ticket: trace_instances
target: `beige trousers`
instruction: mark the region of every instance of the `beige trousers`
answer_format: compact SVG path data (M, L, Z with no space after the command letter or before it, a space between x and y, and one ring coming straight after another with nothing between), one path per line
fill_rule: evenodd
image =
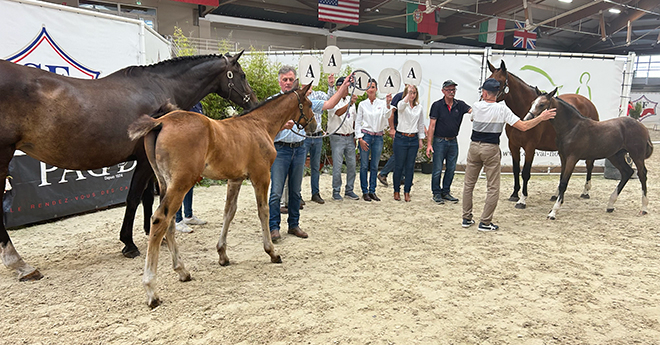
M467 163L465 171L463 194L463 202L462 206L464 219L473 219L473 192L481 170L483 166L486 175L487 183L487 193L483 210L480 221L486 224L490 224L492 220L494 212L498 202L499 197L501 166L501 153L499 145L472 141L470 145L467 158Z

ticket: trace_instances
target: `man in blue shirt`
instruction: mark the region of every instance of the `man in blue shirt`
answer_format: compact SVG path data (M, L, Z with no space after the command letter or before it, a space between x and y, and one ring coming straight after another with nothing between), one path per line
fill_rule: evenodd
M455 99L456 88L458 84L451 80L443 82L442 91L445 97L433 103L430 112L430 121L427 138L427 156L430 157L430 153L433 152L433 161L432 180L431 184L434 201L439 204L444 204L444 199L457 204L458 200L450 194L450 188L453 181L458 155L458 149L457 136L463 119L463 115L472 111L471 107L461 100ZM445 164L445 174L441 187L440 183L443 164Z
M269 226L271 233L271 240L276 241L282 238L279 231L281 218L280 201L284 188L284 184L288 177L289 206L288 211L288 233L305 239L309 236L299 226L301 195L301 189L306 153L306 149L304 145L304 137L295 133L291 130L295 124L291 119L285 124L280 132L275 137L274 142L277 153L276 159L271 167L271 189L269 199ZM328 101L312 100L312 112L317 113L334 107L342 97L348 93L348 83L345 83ZM296 69L291 66L283 66L278 73L278 79L282 94L292 90L296 79ZM295 131L305 136L305 130L300 128Z

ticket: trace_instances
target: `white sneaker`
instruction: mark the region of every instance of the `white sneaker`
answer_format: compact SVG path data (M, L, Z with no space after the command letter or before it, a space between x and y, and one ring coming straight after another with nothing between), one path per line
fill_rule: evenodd
M207 221L202 220L193 215L191 218L184 217L183 221L185 224L192 225L202 225L207 223Z
M178 232L185 233L192 233L193 231L193 229L188 226L184 221L182 221L175 224L175 227Z

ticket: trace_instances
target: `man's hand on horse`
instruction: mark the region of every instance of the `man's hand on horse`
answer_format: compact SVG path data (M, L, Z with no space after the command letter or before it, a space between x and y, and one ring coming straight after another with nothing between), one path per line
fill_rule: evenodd
M544 122L545 121L554 118L556 114L556 108L551 108L553 109L547 109L542 112L540 116Z

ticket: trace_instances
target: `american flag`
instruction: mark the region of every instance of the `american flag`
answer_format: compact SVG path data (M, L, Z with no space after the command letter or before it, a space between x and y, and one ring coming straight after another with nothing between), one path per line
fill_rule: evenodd
M318 19L322 21L339 23L353 25L359 25L359 0L318 0Z
M521 48L526 49L535 49L535 47L537 36L536 32L530 31L525 30L525 23L521 22L515 21L516 29L519 29L521 31L514 31L514 36L513 47Z

